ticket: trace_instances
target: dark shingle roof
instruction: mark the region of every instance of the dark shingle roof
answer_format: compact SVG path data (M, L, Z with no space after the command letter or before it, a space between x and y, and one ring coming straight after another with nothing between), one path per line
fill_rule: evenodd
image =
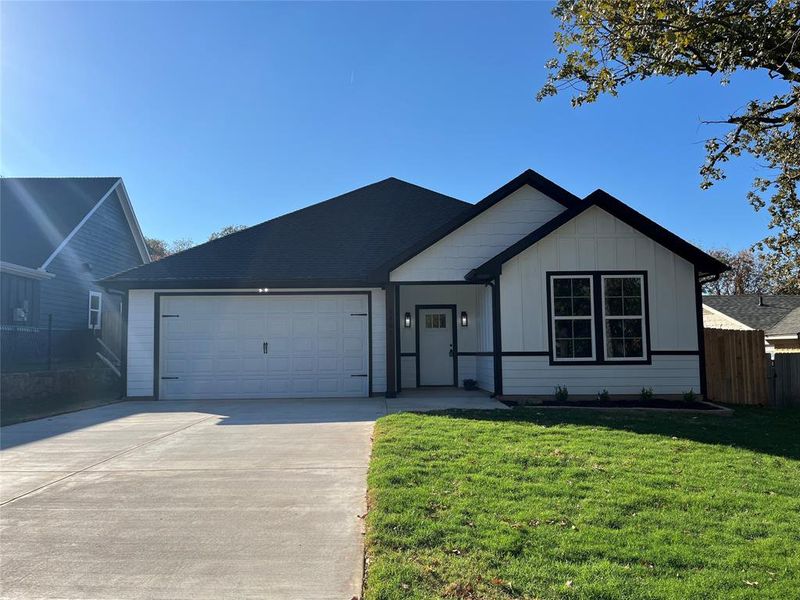
M370 282L369 274L378 266L471 206L467 203L394 178L389 178L199 246L161 260L109 277L106 282L134 287L180 287L210 285L217 287L304 286L356 285Z
M800 295L763 295L763 306L759 306L759 295L754 294L746 295L709 295L703 296L703 303L741 323L755 329L763 330L769 334L793 334L800 331Z
M99 178L0 178L0 260L32 268L39 268L65 238L120 178L117 177Z

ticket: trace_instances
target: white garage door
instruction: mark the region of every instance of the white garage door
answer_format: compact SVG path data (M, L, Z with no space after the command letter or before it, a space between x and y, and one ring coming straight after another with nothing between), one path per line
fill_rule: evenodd
M244 296L210 295L206 296L161 296L160 303L159 367L160 398L166 399L266 398L275 397L298 398L360 396L368 396L368 303L366 295L298 295Z

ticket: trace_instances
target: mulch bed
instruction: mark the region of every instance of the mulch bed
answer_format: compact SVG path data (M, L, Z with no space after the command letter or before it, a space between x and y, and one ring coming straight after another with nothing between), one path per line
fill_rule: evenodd
M609 400L605 401L597 400L558 401L554 399L546 400L536 403L521 402L512 399L500 398L500 402L510 407L523 406L534 408L538 406L555 407L615 408L667 409L676 410L696 410L715 411L724 410L720 407L700 401L689 401L660 399L656 398L649 400Z

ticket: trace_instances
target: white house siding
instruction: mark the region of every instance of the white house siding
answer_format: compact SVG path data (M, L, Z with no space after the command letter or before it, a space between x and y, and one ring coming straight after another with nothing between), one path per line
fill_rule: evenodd
M127 384L127 396L132 397L153 397L154 354L155 329L154 324L155 292L178 292L185 293L210 291L215 292L253 292L258 290L169 290L130 290L128 302ZM385 325L385 292L380 289L280 289L300 294L309 292L330 291L346 293L356 291L360 292L372 291L372 393L384 393L386 389L386 348Z
M415 335L417 324L415 320L415 305L456 304L456 321L454 325L457 329L458 352L477 352L479 333L482 329L482 320L477 307L477 295L482 294L483 286L469 285L400 285L400 302L399 302L401 357L401 384L403 388L416 388L416 356L402 356L403 353L416 353L416 340ZM459 386L465 378L476 379L476 356L458 356L458 372ZM468 327L460 327L460 313L465 310L468 315ZM409 329L402 324L405 312L411 313L412 325Z
M492 293L490 286L484 286L477 291L477 305L476 314L478 318L477 327L477 344L476 349L478 353L493 352ZM494 393L494 356L476 356L476 379L480 388Z
M390 273L390 281L462 281L468 271L480 265L523 237L547 222L564 210L563 206L537 190L526 185L438 241Z
M152 397L154 393L153 389L154 367L154 290L130 290L128 300L127 372L127 395L131 397Z
M553 395L555 385L566 385L570 395L594 395L605 389L611 394L637 394L644 388L652 387L655 393L666 394L679 394L692 389L698 394L700 390L699 373L699 358L695 356L652 356L652 364L639 366L550 366L548 356L523 357L513 356L503 357L503 395Z
M586 271L642 270L648 273L650 346L653 351L698 351L693 265L598 207L592 207L505 264L500 278L503 352L540 352L548 350L548 326L546 276L547 271ZM637 393L644 387L653 387L657 393L677 393L692 388L699 392L699 361L697 356L652 356L652 365L549 366L547 356L503 357L504 394L551 394L555 385L566 385L571 393L596 393L604 388L613 393Z

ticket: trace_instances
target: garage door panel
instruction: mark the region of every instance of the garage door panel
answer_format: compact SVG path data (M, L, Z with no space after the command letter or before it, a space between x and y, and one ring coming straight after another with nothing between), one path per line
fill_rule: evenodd
M161 298L161 313L180 316L161 319L160 342L160 376L169 378L160 381L160 395L165 398L310 397L368 395L368 378L351 375L366 375L368 366L367 300L365 296L225 296L178 296ZM264 354L263 342L268 342L268 353Z
M266 361L266 370L269 375L274 375L288 374L291 369L291 360L289 356L279 357L269 356Z

